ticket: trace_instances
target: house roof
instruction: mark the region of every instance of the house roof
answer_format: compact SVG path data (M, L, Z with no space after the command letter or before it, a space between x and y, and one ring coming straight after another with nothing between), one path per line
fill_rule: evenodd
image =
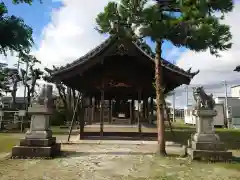
M90 59L98 55L99 54L105 49L109 47L117 41L118 41L118 37L114 36L110 36L109 38L92 50L83 56L79 58L71 63L61 67L57 70L53 72L52 73L53 76L64 73L86 62ZM199 71L195 72L191 72L191 68L187 71L185 71L177 66L163 59L163 68L165 68L173 72L177 73L182 76L184 76L191 79L192 78L197 74L199 73ZM153 61L154 61L155 55L149 48L146 48L147 45L139 41L134 41L136 42L132 42L136 48L148 58Z
M240 87L240 85L235 85L230 88L233 88Z

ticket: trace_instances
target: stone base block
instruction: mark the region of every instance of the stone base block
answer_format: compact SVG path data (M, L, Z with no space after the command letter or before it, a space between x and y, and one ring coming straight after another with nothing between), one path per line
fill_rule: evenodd
M25 136L26 136L27 139L47 139L52 137L52 131L50 130L33 130L35 131L31 130L33 131L28 131Z
M44 139L31 139L27 138L23 139L20 140L20 146L24 146L37 147L46 147L51 146L56 143L56 137L50 137L52 138Z
M20 146L14 146L12 149L12 158L51 158L60 154L61 145L57 143L53 145L48 147L38 147Z
M189 154L192 160L203 160L220 161L230 161L232 158L232 152L225 151L221 151L205 150L196 150L189 148L188 150L188 154Z
M219 141L213 142L200 142L192 141L191 144L192 149L203 150L211 150L222 151L226 151L226 149L224 143Z
M220 141L220 139L218 135L214 133L207 133L209 134L205 133L200 134L202 133L199 134L197 133L193 135L192 136L192 140L198 142L216 142Z

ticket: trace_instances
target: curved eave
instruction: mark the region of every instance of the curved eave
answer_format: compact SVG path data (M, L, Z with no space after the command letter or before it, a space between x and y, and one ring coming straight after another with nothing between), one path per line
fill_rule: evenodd
M58 74L63 73L67 71L69 71L74 68L84 63L89 60L89 59L94 57L103 51L106 47L112 43L113 43L112 38L110 37L98 46L83 56L79 58L73 62L63 67L60 67L60 69L52 73L53 76L57 76Z
M236 66L236 68L234 70L234 71L239 72L240 72L240 65Z
M90 59L93 58L99 54L106 48L112 44L116 42L117 38L115 36L111 36L98 46L83 56L71 63L66 65L67 66L62 67L58 70L52 73L53 76L56 76L65 72L69 71L78 66L84 63ZM187 78L188 80L187 84L189 84L191 80L195 75L199 73L199 71L198 71L194 73L187 72L175 65L163 59L163 67L171 71ZM137 49L146 56L146 58L150 59L150 60L154 61L154 58L149 54L142 49L136 42L132 42Z

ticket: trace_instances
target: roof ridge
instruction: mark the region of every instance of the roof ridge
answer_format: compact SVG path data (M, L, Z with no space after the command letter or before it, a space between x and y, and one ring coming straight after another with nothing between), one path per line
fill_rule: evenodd
M80 64L81 64L92 57L93 57L99 53L106 47L111 43L113 43L118 40L118 37L115 35L110 35L109 37L96 47L84 55L77 59L71 63L66 64L65 66L62 66L57 70L52 73L55 74L65 71L66 71ZM191 78L197 73L190 73L190 71L186 71L181 68L162 58L161 58L163 61L162 65L166 68L172 71ZM146 42L142 42L138 40L131 40L131 41L145 56L154 61L155 55L155 53L150 49L145 49L144 50L143 45L149 46L148 45Z

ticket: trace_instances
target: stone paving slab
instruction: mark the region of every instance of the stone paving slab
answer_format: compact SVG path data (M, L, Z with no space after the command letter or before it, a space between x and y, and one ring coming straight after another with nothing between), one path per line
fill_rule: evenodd
M72 141L66 142L68 141L63 141L62 144L67 145L75 144L76 145L86 144L93 145L123 145L142 146L146 145L144 146L150 145L148 146L154 147L154 151L152 151L153 154L156 153L157 149L157 142L155 141L136 141L112 140L75 140L77 141ZM175 143L173 142L167 141L166 144L166 150L168 154L183 156L186 155L186 148L180 144Z
M217 180L238 180L240 174L236 171L226 169L209 164L189 164L186 158L159 158L154 154L157 149L157 144L109 144L77 144L71 145L63 144L62 148L65 153L63 157L49 160L33 159L22 160L8 159L0 159L0 180L17 180L21 179L26 180L88 180L143 180L172 179L180 180L187 179L196 180L200 179Z

